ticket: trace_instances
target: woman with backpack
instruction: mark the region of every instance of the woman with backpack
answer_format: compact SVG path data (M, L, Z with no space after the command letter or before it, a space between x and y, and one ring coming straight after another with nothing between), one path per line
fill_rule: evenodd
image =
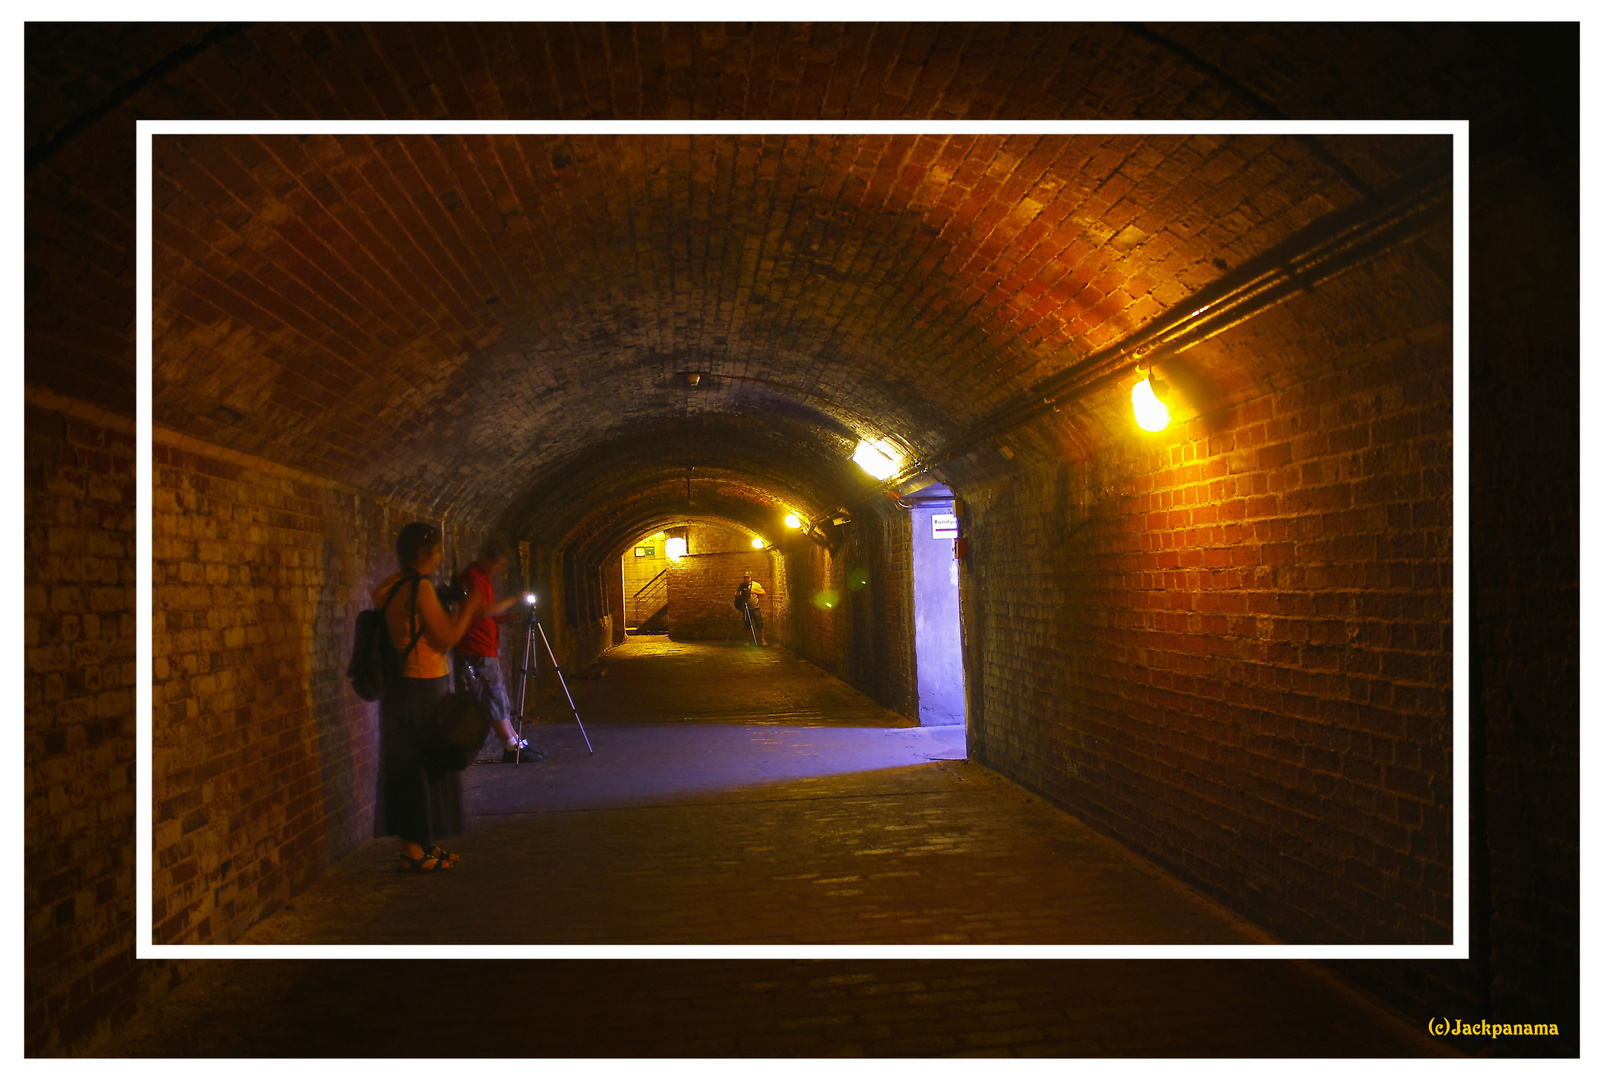
M434 525L415 521L401 528L395 545L401 570L387 578L373 593L374 607L382 613L394 648L400 655L400 678L385 686L380 701L381 734L380 753L385 832L401 838L400 869L416 871L449 870L457 860L456 854L444 852L437 844L461 832L461 790L459 773L432 766L423 754L422 735L432 708L448 693L449 652L474 620L482 615L483 601L477 595L466 598L453 616L444 611L430 579L442 557L441 533Z

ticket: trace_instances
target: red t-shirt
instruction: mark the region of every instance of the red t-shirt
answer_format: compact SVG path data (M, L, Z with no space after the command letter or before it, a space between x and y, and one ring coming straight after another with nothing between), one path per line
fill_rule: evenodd
M485 657L499 657L499 622L494 616L487 616L472 623L456 647L457 653ZM476 564L471 564L458 575L456 580L471 596L476 592L487 600L494 602L493 586L488 576L479 570Z

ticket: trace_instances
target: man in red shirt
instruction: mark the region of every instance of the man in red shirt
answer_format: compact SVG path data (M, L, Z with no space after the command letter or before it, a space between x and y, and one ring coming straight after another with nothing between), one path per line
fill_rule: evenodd
M496 603L492 579L504 571L507 564L506 549L500 541L492 539L483 544L478 559L458 574L457 581L471 596L478 594L486 603L486 615L472 623L455 648L458 683L475 690L505 748L506 756L520 755L526 760L539 760L545 756L543 752L529 749L527 741L516 734L511 722L511 709L500 661L500 625L514 620L508 612L520 599L514 595Z

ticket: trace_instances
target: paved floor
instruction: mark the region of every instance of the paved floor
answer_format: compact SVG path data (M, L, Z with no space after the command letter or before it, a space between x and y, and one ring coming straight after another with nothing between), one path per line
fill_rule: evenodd
M575 681L572 688L594 755L573 719L557 708L528 734L549 756L535 764L473 766L463 776L470 830L450 845L463 859L447 876L397 875L393 840L374 840L344 860L293 905L257 925L243 943L491 944L1252 943L1265 938L1066 814L965 760L962 727L920 728L782 649L672 642L659 638L632 641L609 657L606 676Z
M394 840L371 841L248 935L247 943L585 944L1151 943L1264 942L1260 932L1049 805L963 758L962 729L920 729L781 649L677 643L636 638L608 656L605 675L572 683L595 755L567 713L548 709L531 738L550 755L536 764L474 766L464 776L471 829L451 845L464 856L455 871L437 875L394 874ZM1150 961L747 959L711 960L220 961L122 1034L104 1054L153 1055L910 1055L929 1054L1407 1056L1443 1050L1329 980L1315 965L1268 961ZM476 1043L505 1016L506 1037ZM413 1029L432 1032L428 1041L397 1036Z

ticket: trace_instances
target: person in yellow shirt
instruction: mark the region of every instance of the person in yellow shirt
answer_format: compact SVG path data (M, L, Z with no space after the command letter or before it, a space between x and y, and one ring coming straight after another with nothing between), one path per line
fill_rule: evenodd
M742 584L738 587L737 594L738 603L744 606L750 618L752 627L757 636L759 645L766 647L766 635L759 599L766 594L760 582L755 581L751 572L746 572Z
M385 690L380 700L380 765L385 833L401 838L400 869L419 871L446 870L455 864L457 855L444 852L437 844L461 832L461 774L432 767L422 753L423 726L435 704L449 692L447 654L485 608L481 596L468 596L453 616L443 609L430 579L443 557L440 530L427 522L413 522L400 529L395 546L401 570L387 577L373 592L374 607L384 612L391 640L402 658L402 678Z

